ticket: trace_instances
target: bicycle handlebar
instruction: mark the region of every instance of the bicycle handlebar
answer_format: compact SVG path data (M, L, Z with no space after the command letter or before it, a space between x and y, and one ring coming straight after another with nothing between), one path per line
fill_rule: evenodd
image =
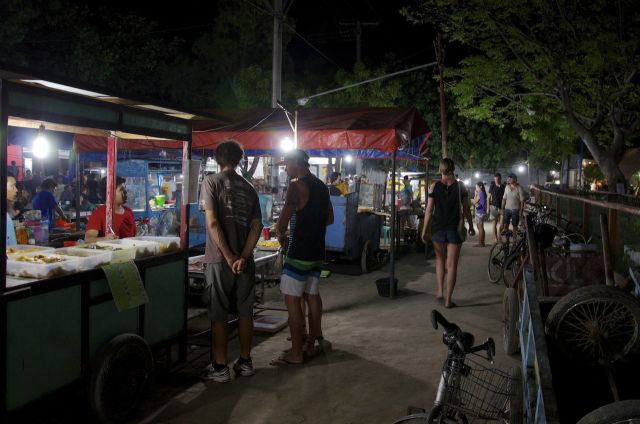
M483 351L487 351L487 359L492 362L495 355L495 343L493 339L489 338L482 344L475 346L470 346L473 342L473 336L469 333L464 333L459 326L454 323L450 322L438 311L434 309L431 313L431 322L434 329L438 329L438 324L443 326L445 333L445 344L449 345L450 350L452 345L446 341L448 336L451 342L456 345L458 349L466 354L476 353ZM471 338L465 343L464 337L467 336Z
M447 334L461 330L457 325L446 320L442 314L438 311L434 309L431 313L431 322L434 329L438 329L438 324L441 324Z

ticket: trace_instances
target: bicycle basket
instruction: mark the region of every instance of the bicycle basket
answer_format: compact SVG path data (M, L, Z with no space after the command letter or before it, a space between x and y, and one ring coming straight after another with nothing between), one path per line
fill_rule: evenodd
M535 225L534 230L535 235L538 242L542 248L547 248L552 244L555 237L557 233L557 228L551 224L541 224Z
M482 419L495 420L504 417L508 410L512 385L508 373L498 369L486 367L468 357L454 357L447 358L443 368L446 384L443 407L458 410L468 415ZM451 373L448 379L447 373Z

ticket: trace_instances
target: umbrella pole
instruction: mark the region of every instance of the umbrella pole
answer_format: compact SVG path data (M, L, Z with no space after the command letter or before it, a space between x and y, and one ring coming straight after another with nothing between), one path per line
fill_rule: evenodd
M390 250L390 274L389 278L390 290L390 298L393 299L396 295L395 272L395 264L396 236L397 238L396 229L396 200L395 202L396 194L396 158L397 150L394 150L392 157L392 175L391 180L392 184L391 197L391 208L390 239L391 243Z

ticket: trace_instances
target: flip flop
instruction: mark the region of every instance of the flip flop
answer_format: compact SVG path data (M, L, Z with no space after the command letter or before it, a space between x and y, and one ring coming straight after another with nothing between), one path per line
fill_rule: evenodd
M271 360L269 364L272 366L282 366L291 365L296 366L303 365L305 361L299 362L293 362L287 359L284 355L281 355Z
M443 296L435 296L435 299L440 302L442 302L444 298Z
M450 302L447 306L445 303L444 307L447 309L453 308L457 306L458 305L453 302Z

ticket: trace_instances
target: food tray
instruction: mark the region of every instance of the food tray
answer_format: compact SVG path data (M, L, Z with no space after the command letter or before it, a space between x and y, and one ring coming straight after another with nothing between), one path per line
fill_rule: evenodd
M133 260L136 258L136 249L132 246L121 246L110 244L103 244L103 242L85 244L74 246L77 248L94 251L107 252L111 252L111 262L119 262Z
M27 254L28 253L46 252L50 252L54 250L53 248L45 246L40 246L24 244L17 245L6 247L6 254L7 256Z
M28 253L21 255L13 255L7 259L7 274L19 277L41 279L47 279L66 274L77 272L80 265L78 258L73 258L68 256L56 255L48 252L44 253ZM41 263L19 260L19 258L34 258L40 256L45 256L48 258L55 258L60 260L60 262L48 263Z
M94 269L109 264L112 258L112 251L106 250L95 250L72 247L68 247L66 248L60 248L55 250L54 253L59 255L68 256L71 258L77 258L79 261L79 271Z
M126 248L135 248L135 258L138 259L156 255L159 252L160 246L159 244L154 242L141 240L135 240L131 238L122 238L124 239L110 240L102 241L97 243L98 245L115 246Z
M126 240L133 240L146 241L160 244L159 245L159 253L164 253L176 251L180 250L180 237L170 237L148 236L141 236L137 237L131 237Z
M275 239L272 239L268 240L261 240L257 243L256 248L260 250L267 251L277 251L281 249L280 243Z

